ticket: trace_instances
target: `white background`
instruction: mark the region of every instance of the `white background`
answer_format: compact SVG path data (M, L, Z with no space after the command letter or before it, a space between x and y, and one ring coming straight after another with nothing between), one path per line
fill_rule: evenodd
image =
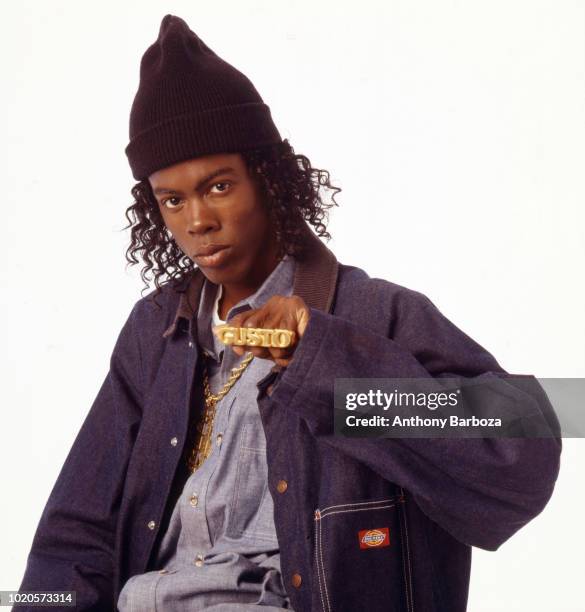
M282 135L343 188L329 226L334 239L328 244L340 261L425 293L447 317L491 352L507 371L546 377L585 377L585 187L585 5L579 0L360 1L348 3L316 1L130 2L37 2L5 6L0 27L2 159L2 394L0 589L17 589L40 514L67 453L105 375L115 339L142 287L137 268L125 269L124 251L130 239L124 216L133 182L125 156L130 106L137 87L140 57L156 38L161 18L169 12L183 17L211 48L250 77L269 106ZM553 497L544 512L495 552L474 551L469 610L474 611L584 611L582 585L585 532L582 516L585 457L583 440L565 440L561 472Z

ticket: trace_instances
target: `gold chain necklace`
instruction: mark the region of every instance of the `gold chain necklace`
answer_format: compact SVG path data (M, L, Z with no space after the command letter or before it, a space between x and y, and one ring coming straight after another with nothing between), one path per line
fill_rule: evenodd
M242 362L231 370L228 380L217 394L212 394L209 385L209 381L207 369L207 365L205 362L203 379L205 403L204 411L198 422L195 433L195 442L187 462L188 468L192 474L200 467L211 452L211 439L216 409L216 405L229 391L240 377L254 357L253 353L248 353Z

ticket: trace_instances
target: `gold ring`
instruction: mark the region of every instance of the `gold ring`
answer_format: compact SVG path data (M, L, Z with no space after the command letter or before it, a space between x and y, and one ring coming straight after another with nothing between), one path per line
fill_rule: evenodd
M277 348L287 348L294 342L295 332L285 329L246 328L242 327L234 327L227 325L221 325L214 328L214 332L221 342L227 345L244 346L270 347Z

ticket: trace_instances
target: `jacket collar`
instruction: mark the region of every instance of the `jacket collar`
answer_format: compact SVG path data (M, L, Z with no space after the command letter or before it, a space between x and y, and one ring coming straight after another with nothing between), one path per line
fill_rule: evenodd
M326 312L330 312L332 308L337 280L339 264L335 256L312 231L305 222L304 231L308 246L301 258L296 258L295 271L293 285L293 294L302 298L308 306ZM194 315L196 314L205 277L199 268L195 268L187 280L185 289L181 292L178 306L172 323L162 334L165 338L172 335L178 327L180 319L187 320L191 334Z

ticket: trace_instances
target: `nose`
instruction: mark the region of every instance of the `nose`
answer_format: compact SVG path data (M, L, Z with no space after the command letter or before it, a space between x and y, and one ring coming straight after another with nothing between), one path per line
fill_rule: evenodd
M219 228L219 221L213 212L205 202L204 200L197 198L193 198L188 201L186 209L187 218L186 220L188 233L192 235L201 235Z

